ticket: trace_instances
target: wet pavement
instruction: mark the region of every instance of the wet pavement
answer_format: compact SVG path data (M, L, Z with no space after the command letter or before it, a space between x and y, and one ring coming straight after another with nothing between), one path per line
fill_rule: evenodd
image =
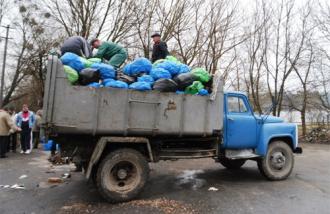
M72 165L51 166L47 161L48 153L38 150L29 155L14 154L10 153L8 159L0 159L0 214L74 213L234 213L309 213L330 213L330 145L304 145L304 154L296 156L294 169L292 174L286 181L274 182L266 181L259 173L255 162L249 161L240 170L230 171L225 169L219 164L210 159L169 161L151 164L150 178L144 190L136 201L120 204L110 204L104 201L98 193L94 186L86 181L81 173L71 172L71 178L63 179L63 183L47 183L49 177L58 177L74 168ZM16 188L10 188L16 184Z

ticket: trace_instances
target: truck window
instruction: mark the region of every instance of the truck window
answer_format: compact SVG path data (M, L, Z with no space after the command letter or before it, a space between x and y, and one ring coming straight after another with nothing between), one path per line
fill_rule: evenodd
M233 96L229 96L227 99L228 112L235 113L243 113L248 112L247 108L242 98Z

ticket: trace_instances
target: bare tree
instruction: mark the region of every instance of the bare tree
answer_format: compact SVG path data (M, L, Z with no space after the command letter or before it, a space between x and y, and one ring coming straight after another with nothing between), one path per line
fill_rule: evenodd
M14 23L15 27L18 28L22 36L22 41L18 44L17 49L18 50L13 57L16 61L13 72L12 77L8 78L7 82L10 81L10 84L7 85L9 86L5 88L5 95L3 101L3 105L5 105L9 103L15 91L24 78L25 77L24 70L26 67L26 60L25 56L26 52L29 47L29 45L27 39L27 31L25 26L17 23Z
M105 0L46 0L45 5L53 19L59 23L63 28L68 36L79 35L88 38L95 35L96 37L103 36L108 40L119 41L126 37L132 26L132 14L134 7L134 1L132 0L125 1Z
M329 65L322 61L324 60L328 61L328 57L324 57L324 53L322 52L319 56L321 60L317 63L319 63L319 66L317 68L319 72L319 74L317 80L318 85L314 83L314 87L318 89L319 91L318 96L321 103L321 107L327 111L329 114L330 112L330 75L328 71L330 69L330 65Z
M26 85L30 86L33 82L33 86L30 91L33 92L40 106L43 93L45 61L47 60L48 52L53 48L58 46L61 39L58 35L55 30L47 27L47 15L45 15L37 5L28 1L21 1L18 3L19 9L19 16L14 23L15 30L17 35L22 37L16 39L16 47L12 47L12 49L16 49L12 57L16 62L14 66L9 79L11 82L6 89L6 94L4 99L4 103L7 103L27 95Z
M330 6L328 2L326 1L319 2L321 1L318 2L318 7L313 16L315 22L318 26L319 31L320 30L323 35L323 39L328 40L326 41L330 42Z
M157 5L159 1L157 0L152 1L144 0L140 0L142 1L137 1L135 2L135 6L133 10L134 21L133 30L136 31L134 35L136 39L133 40L135 40L137 44L130 46L142 51L145 58L150 58L151 42L151 37L150 39L152 27L155 25L155 12Z
M205 22L209 13L209 12L204 13L203 7L205 6L203 1L194 1L193 3L184 7L184 11L181 15L180 19L177 20L181 21L173 28L172 34L177 48L174 51L182 60L185 64L192 65L198 61L202 61L197 59L200 55L201 50L206 43L207 39L204 32L205 26Z
M264 76L264 69L263 65L265 59L265 55L267 46L266 39L264 38L264 34L269 26L269 16L268 11L264 10L268 7L263 0L262 5L256 4L256 8L252 16L251 23L247 29L247 33L251 36L244 42L245 46L243 55L247 56L243 58L244 60L241 59L242 68L245 72L243 74L245 82L249 91L248 91L253 105L256 110L259 114L263 114L262 107L262 102L260 97L262 92L262 79Z
M315 51L312 43L309 39L308 46L308 50L305 51L307 52L304 57L304 58L300 64L297 64L293 66L296 75L297 75L302 88L302 91L298 94L302 95L295 98L297 99L294 99L295 97L291 95L287 96L287 98L290 104L290 108L291 108L299 112L300 112L301 117L302 129L302 133L305 138L306 134L306 112L308 105L310 97L309 96L309 88L307 87L311 86L312 81L311 80L311 72L313 68L313 64L315 63Z
M0 0L0 26L2 23L2 21L8 9L9 5L9 1L7 0Z
M329 51L330 37L330 6L328 2L324 1L318 3L318 10L314 14L313 18L318 28L322 34L322 36L318 38L319 43L317 48L322 52L319 56L319 74L320 74L318 79L319 85L315 86L320 89L319 98L322 106L326 111L330 112L330 94L329 90L330 86L330 77L329 72L326 72L325 69L328 70L330 69L330 55Z
M290 75L293 71L295 65L299 62L305 42L307 31L307 19L310 13L310 8L309 6L300 19L294 16L295 12L294 1L287 1L285 2L282 0L280 4L274 8L271 8L271 13L275 15L273 28L268 29L264 34L266 42L265 57L263 62L267 73L266 77L269 96L274 98L277 103L273 110L273 115L281 116L282 105L283 97L287 80ZM275 45L271 47L271 42ZM295 31L292 29L298 29ZM298 20L294 22L293 20Z
M245 33L240 33L240 27L239 23L241 20L239 16L238 3L239 2L235 2L223 0L221 1L213 1L209 3L210 10L210 14L207 15L206 23L206 35L208 39L203 52L203 61L205 66L210 73L216 73L220 67L220 65L224 66L223 75L225 78L227 75L228 69L235 61L235 57L230 57L230 51L233 51L235 47L243 43L248 37ZM223 59L227 53L228 60L223 60L221 64L219 59ZM227 64L225 67L225 61Z
M96 15L100 1L96 0L85 1L73 0L64 0L62 1L56 0L45 1L45 5L47 5L50 15L59 23L63 26L68 36L76 35L80 35L84 37L88 38L93 24L95 23Z

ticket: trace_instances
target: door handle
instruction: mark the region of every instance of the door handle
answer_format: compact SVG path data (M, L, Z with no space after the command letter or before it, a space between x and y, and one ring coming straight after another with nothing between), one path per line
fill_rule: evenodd
M228 120L233 121L234 121L234 119L229 117Z

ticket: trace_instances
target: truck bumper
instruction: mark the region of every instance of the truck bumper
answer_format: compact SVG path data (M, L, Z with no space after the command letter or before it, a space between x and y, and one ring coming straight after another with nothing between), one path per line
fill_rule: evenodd
M302 148L300 147L296 147L293 152L297 154L302 154L303 152Z

